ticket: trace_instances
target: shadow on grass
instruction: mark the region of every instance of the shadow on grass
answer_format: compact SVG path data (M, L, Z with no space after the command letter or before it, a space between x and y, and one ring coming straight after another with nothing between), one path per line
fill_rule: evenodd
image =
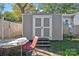
M52 47L48 48L48 51L61 55L66 56L78 56L79 54L79 40L71 40L67 39L69 40L65 39L62 41L51 41L51 46Z

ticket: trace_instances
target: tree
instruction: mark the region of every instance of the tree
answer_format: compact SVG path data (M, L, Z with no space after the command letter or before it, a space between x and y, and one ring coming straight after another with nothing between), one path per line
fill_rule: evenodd
M13 8L13 12L15 16L16 16L18 21L21 21L21 18L22 14L20 8L16 5L14 5Z
M22 14L29 13L30 14L31 13L32 14L36 12L34 11L36 11L34 6L32 4L24 3L19 4L21 3L19 3L15 3L17 4L13 4L13 11L15 15L16 16L18 21L22 21L22 17L21 19L22 15Z
M78 12L78 8L74 6L76 5L72 3L57 4L55 2L54 4L48 3L44 4L42 4L42 6L43 12L48 13L56 14L69 13L73 13Z
M62 13L73 13L78 12L78 10L75 6L75 5L71 3L72 4L62 4L62 10L61 8Z
M17 3L13 5L15 6L13 7L16 7L20 9L18 10L20 10L22 14L30 12L34 13L36 9L35 8L32 4L27 3L23 3L19 4L21 3ZM15 8L15 9L16 9L17 8Z
M17 20L17 18L13 12L5 12L4 15L4 19L8 21L16 22L20 22Z

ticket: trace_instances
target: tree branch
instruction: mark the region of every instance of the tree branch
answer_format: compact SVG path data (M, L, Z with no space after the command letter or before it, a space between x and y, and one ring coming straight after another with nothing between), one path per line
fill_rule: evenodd
M20 3L16 3L21 10L22 8L22 7Z
M24 12L24 10L20 3L17 3L17 4L20 9L23 14Z
M25 9L25 8L28 4L29 3L25 3L25 6L24 4L23 9Z

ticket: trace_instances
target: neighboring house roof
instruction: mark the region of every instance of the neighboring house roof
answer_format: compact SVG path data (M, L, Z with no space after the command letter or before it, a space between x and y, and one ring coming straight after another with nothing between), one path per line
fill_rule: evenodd
M71 18L75 15L73 14L63 14L63 17L67 18Z
M63 16L73 16L75 14L63 14Z
M64 16L74 16L79 14L79 12L72 14L61 14Z

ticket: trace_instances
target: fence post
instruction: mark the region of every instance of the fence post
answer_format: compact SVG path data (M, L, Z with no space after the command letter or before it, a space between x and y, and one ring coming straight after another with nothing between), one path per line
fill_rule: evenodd
M9 38L7 39L10 39L10 21L8 21L9 25L9 29L8 27L9 31Z
M4 38L4 16L1 21L2 25L2 41Z
M23 37L23 15L25 14L20 15L22 16L21 19L22 17L22 37ZM22 44L21 47L21 57L22 55L22 50L23 52L22 48Z

